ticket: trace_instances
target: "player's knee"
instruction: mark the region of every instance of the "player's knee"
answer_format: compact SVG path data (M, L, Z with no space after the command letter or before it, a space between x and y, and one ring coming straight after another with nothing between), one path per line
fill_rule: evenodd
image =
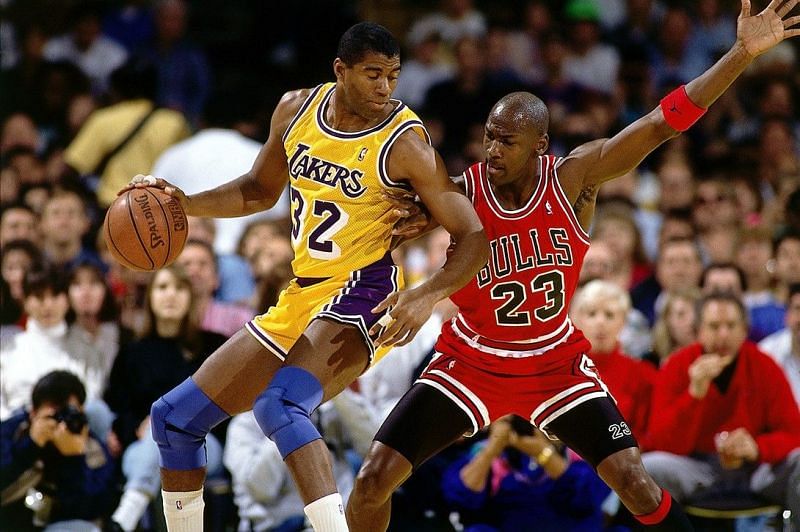
M644 505L647 506L657 505L660 497L660 489L658 487L639 461L627 460L618 462L614 469L612 482L608 482L623 501L629 504L634 503L638 506Z
M259 395L253 406L253 413L260 427L266 436L273 440L284 458L296 449L321 437L309 417L322 401L323 391L321 383L309 372L299 367L287 366L280 369L275 375L266 390Z
M366 458L356 477L351 497L355 497L359 504L374 506L380 505L387 501L395 490L411 472L410 468L397 462L392 454L380 452L375 453L373 448Z
M161 467L174 470L186 470L206 467L205 435L216 425L229 416L209 399L191 379L187 379L171 391L154 402L151 408L151 429L153 438L159 447Z

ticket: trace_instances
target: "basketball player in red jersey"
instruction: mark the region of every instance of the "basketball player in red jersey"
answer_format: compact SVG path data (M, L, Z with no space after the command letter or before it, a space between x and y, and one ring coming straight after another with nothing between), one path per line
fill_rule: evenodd
M600 184L630 171L660 144L692 126L754 58L786 38L800 34L800 16L787 16L799 0L774 0L761 14L750 16L750 0L743 0L735 45L708 71L664 98L660 106L610 139L600 139L580 146L563 158L545 155L548 145L548 110L542 101L528 93L513 93L500 100L491 111L485 126L486 161L473 165L463 174L465 191L476 209L490 242L490 260L474 279L451 297L460 309L458 315L443 327L433 360L383 424L361 469L346 509L351 532L385 530L389 521L391 494L420 464L463 434L471 434L509 412L524 417L552 437L557 437L587 460L639 521L654 530L692 530L680 506L644 471L637 443L587 354L591 345L569 319L568 310L589 241L587 233ZM541 465L549 460L548 448L536 458Z

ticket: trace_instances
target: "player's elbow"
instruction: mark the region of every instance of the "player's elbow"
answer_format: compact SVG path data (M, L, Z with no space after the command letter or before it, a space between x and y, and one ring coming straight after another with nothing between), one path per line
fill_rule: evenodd
M675 129L668 124L660 107L659 106L649 113L646 118L647 119L652 130L657 138L662 142L678 136L681 132Z

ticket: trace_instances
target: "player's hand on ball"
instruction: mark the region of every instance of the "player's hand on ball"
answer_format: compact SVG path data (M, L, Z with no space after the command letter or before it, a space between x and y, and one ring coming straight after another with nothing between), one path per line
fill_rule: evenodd
M126 187L118 192L118 196L131 189L138 188L152 187L161 189L167 194L177 199L185 211L187 211L189 200L185 193L179 188L163 179L150 175L138 174L134 176Z
M430 295L413 289L392 293L372 310L372 314L381 314L388 309L387 316L383 316L369 331L371 336L379 335L375 341L375 345L386 345L401 346L410 342L428 319L431 315L437 301Z

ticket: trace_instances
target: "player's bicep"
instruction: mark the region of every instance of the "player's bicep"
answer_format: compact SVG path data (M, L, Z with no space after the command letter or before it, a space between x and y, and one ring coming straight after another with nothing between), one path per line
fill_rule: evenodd
M283 136L287 129L289 124L304 100L303 93L306 91L294 91L284 95L274 111L270 123L270 130L268 138L255 160L250 173L259 187L268 197L273 198L277 201L288 181L288 164L286 152L283 141Z

